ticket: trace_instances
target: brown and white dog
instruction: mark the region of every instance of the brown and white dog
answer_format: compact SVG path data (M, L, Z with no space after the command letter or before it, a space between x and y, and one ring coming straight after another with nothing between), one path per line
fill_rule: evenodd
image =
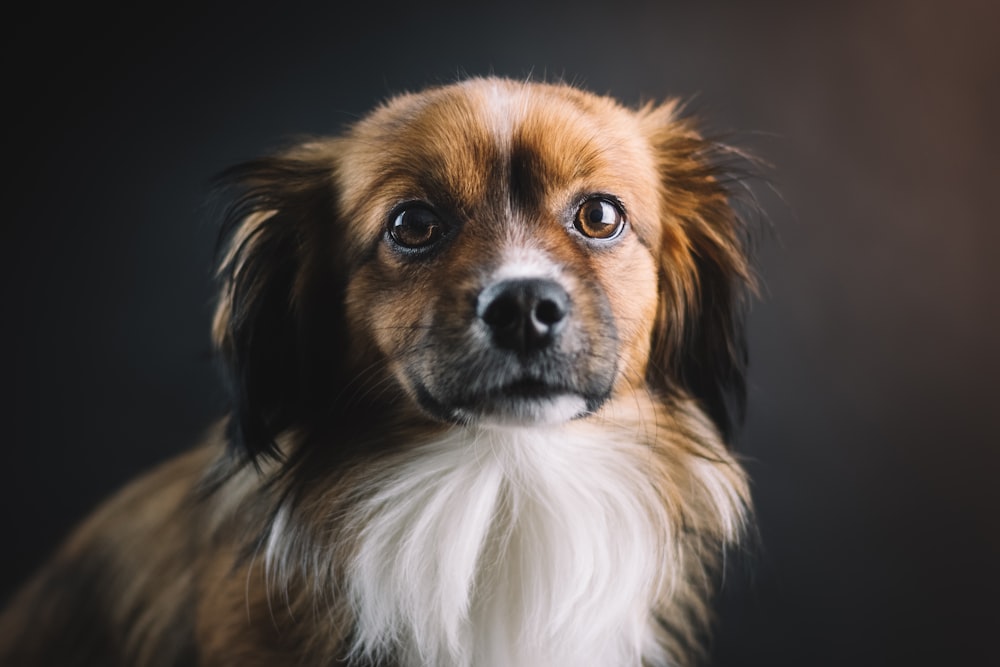
M633 109L569 86L486 78L395 97L336 138L318 139L229 171L215 339L232 385L234 412L201 446L132 483L89 518L12 602L0 621L0 661L4 665L236 666L345 665L520 667L685 665L697 660L717 563L747 527L750 501L745 474L726 445L744 394L743 310L752 282L744 225L732 209L727 149L703 138L672 102Z

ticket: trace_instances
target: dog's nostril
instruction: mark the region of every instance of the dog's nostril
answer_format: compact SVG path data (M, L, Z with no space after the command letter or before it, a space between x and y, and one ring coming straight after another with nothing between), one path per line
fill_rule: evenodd
M495 330L503 329L518 325L522 317L522 307L515 294L501 293L490 302L481 316L485 323Z
M561 321L566 315L565 304L553 299L545 299L540 301L536 306L533 313L536 320L543 325L550 326L554 325Z
M569 296L563 288L553 281L541 280L513 280L499 283L488 288L480 295L478 313L483 322L489 327L495 345L502 348L528 353L548 347L556 338L562 329L568 314L570 305Z

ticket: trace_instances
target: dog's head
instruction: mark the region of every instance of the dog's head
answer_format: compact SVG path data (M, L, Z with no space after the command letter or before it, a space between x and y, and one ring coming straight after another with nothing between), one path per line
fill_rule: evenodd
M242 165L226 175L238 194L226 214L221 294L213 332L231 378L235 398L234 433L251 454L274 453L276 436L287 430L303 431L373 413L440 422L536 424L566 421L595 413L609 398L638 391L697 399L724 435L742 401L745 355L741 326L742 295L751 283L742 225L731 207L720 147L702 138L689 120L680 119L674 103L631 110L609 99L562 85L476 79L390 100L339 137L303 143L277 156Z

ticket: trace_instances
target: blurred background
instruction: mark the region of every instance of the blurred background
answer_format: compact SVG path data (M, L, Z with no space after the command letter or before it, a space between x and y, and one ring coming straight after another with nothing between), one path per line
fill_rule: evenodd
M1000 226L995 193L1000 184L1000 4L987 1L794 3L578 2L546 5L516 1L468 3L207 5L104 11L87 2L65 11L43 3L6 22L4 47L4 195L0 242L2 420L0 598L6 598L94 505L135 474L189 446L227 406L210 354L211 260L216 232L205 205L210 177L235 161L263 154L294 134L336 132L388 95L475 73L568 80L631 103L681 96L715 129L775 165L769 176L782 198L758 188L776 230L760 243L760 270L766 287L751 316L752 373L749 418L738 446L754 480L763 547L751 566L731 569L723 590L712 664L721 666L980 665L995 657L1000 571L1000 390Z

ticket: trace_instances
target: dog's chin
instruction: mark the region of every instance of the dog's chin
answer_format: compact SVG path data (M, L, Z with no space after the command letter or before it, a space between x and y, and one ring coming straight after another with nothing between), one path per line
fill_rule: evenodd
M417 385L416 392L420 407L434 419L451 423L470 426L523 427L561 424L593 413L604 401L606 397L588 397L578 392L535 382L519 382L509 386L478 395L449 399L438 397L424 385Z
M474 424L482 426L514 427L521 426L556 425L584 416L592 411L588 409L586 399L576 394L566 393L534 398L513 397L496 400L481 406L462 406L453 408L452 412L453 420L465 424Z

